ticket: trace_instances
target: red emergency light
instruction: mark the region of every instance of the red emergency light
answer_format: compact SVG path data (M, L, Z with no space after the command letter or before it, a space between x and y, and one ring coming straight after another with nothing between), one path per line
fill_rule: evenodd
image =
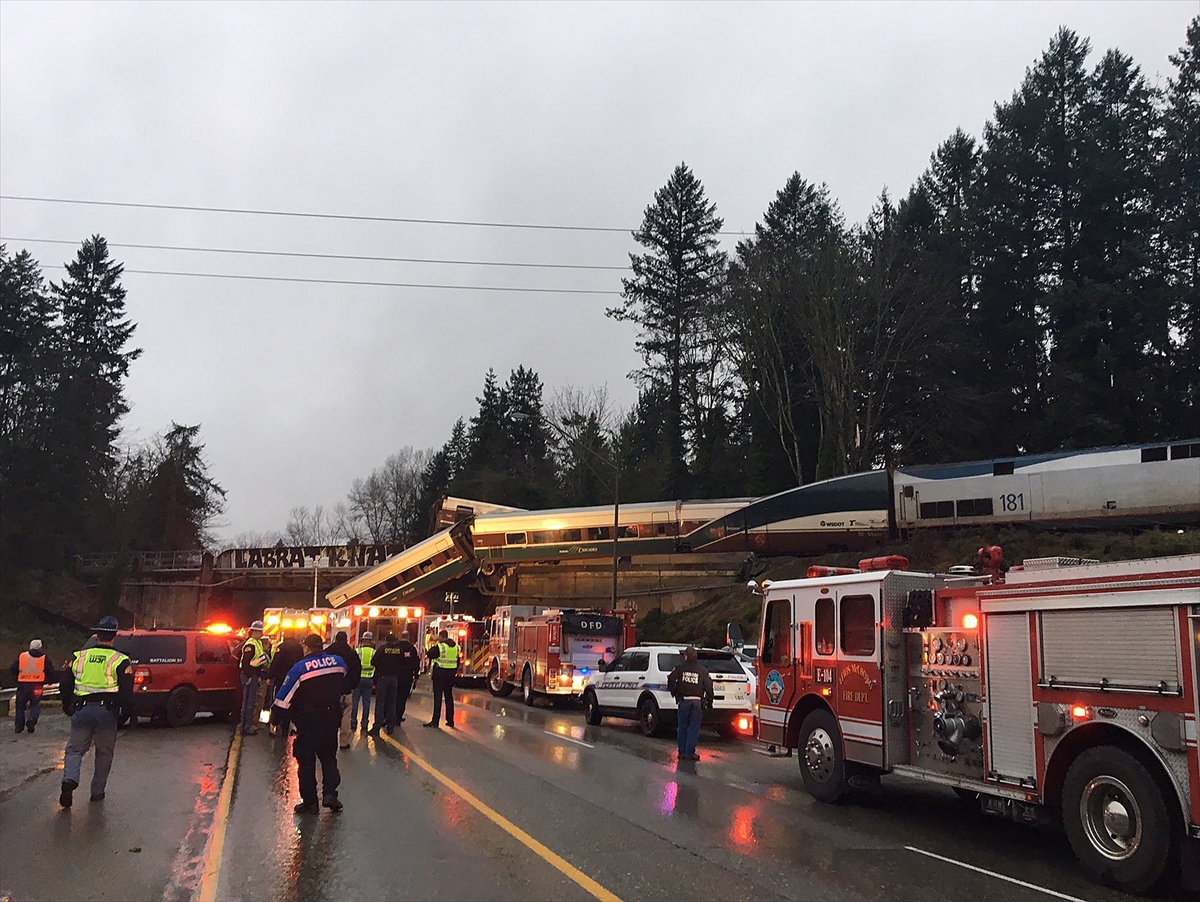
M851 568L817 565L813 565L807 568L806 576L811 579L816 578L840 575L849 575L858 572Z
M888 570L908 570L910 561L903 555L887 555L878 557L859 560L859 572L866 572Z
M753 728L753 718L747 715L737 717L736 726L737 731L746 734L751 733Z

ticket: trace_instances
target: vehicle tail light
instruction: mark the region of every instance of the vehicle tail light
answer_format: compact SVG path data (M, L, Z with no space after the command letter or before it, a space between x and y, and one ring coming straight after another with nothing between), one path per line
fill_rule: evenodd
M752 732L753 724L753 719L749 716L744 715L737 717L736 728L739 732L748 734L748 733Z
M362 616L364 609L360 606L355 606L353 609L354 616Z
M1071 707L1070 712L1073 719L1078 720L1085 720L1090 719L1091 713L1088 707L1081 705L1076 705Z
M413 608L412 613L413 618L419 619L422 615L423 612L421 608L417 607L418 608Z
M135 687L147 685L152 682L151 671L147 668L139 668L134 671L133 679Z
M467 630L465 629L460 629L458 632L459 637L465 637L467 634Z

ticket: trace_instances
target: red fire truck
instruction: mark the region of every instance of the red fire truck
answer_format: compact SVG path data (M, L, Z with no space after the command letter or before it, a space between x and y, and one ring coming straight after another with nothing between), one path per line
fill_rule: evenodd
M805 789L819 800L833 802L855 787L871 788L884 772L947 785L991 814L1035 824L1060 819L1077 857L1091 876L1134 892L1150 891L1178 867L1186 888L1200 888L1200 770L1197 753L1200 639L1200 555L1111 563L1058 559L1029 560L1004 576L996 548L980 556L991 575L908 573L906 560L863 561L859 572L814 568L814 578L763 583L763 625L758 666L758 737L783 755L796 748Z
M611 662L625 648L635 644L634 612L627 610L576 610L527 605L500 606L488 619L490 664L487 671L489 689L496 696L507 696L520 684L524 703L532 705L536 696L567 697L579 696L587 679L601 660Z

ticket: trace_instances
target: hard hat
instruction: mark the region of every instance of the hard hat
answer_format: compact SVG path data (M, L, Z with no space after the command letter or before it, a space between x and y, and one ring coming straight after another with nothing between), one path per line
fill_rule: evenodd
M109 615L102 618L94 630L99 633L106 632L117 632L119 628L118 620L113 616Z
M373 635L371 631L366 631L361 634L360 641L365 640L373 640Z
M34 638L36 639L31 640L29 647L30 650L37 650L42 648L42 640Z
M264 625L262 620L256 620L250 625L249 629L252 631L256 630L263 631Z

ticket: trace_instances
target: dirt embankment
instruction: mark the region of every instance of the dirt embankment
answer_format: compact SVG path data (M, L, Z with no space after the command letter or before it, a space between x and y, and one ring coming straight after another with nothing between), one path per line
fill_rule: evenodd
M34 573L7 573L0 588L0 686L7 688L16 685L9 668L21 651L27 649L31 638L41 638L44 649L54 665L59 666L67 655L81 647L99 618L97 593L73 578Z
M857 553L834 553L805 558L785 557L763 558L756 581L801 578L811 564L855 567L862 558L893 554L906 555L913 570L942 573L955 564L968 564L980 545L1000 545L1010 566L1028 558L1061 556L1087 558L1105 561L1136 559L1200 552L1200 529L1109 532L1064 532L1001 528L981 536L978 532L948 531L919 535L911 540L885 543L874 549ZM761 599L743 585L713 592L704 602L671 616L652 611L638 620L638 641L691 642L712 647L724 646L728 622L742 623L749 643L755 642L760 627Z

